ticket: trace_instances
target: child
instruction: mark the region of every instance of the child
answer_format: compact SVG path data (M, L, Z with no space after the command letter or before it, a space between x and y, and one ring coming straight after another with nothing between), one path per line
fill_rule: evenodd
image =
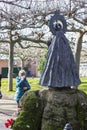
M26 91L30 89L30 86L26 78L26 72L24 70L20 70L19 72L19 76L17 76L16 81L16 91L14 99L15 99L18 105L18 108L20 108L19 101L25 92Z

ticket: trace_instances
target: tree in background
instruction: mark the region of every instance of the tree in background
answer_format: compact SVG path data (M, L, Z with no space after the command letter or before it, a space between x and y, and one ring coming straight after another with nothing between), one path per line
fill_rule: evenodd
M58 12L58 10L66 17L68 28L67 32L74 32L77 36L75 47L75 58L77 63L78 69L79 71L80 57L82 46L83 38L87 33L87 5L86 1L82 0L65 0L61 2L61 0L30 0L32 1L26 0L20 0L8 1L0 0L0 12L1 10L0 17L0 43L6 44L5 43L9 44L9 86L9 90L12 90L12 78L13 66L14 48L15 44L19 44L22 48L27 48L31 46L32 46L33 43L35 43L35 47L40 46L38 47L44 48L42 47L47 47L48 40L51 34L49 32L48 23L50 18L54 13L57 9ZM29 44L22 44L23 42L21 41L29 41Z
M46 60L45 56L44 56L40 58L40 61L38 65L38 70L40 73L41 74L42 74Z

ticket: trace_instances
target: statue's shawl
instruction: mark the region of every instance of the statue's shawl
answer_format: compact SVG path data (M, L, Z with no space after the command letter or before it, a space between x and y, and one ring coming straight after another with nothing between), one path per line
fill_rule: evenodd
M46 58L46 64L45 64L43 72L40 79L40 84L44 86L53 87L63 87L76 86L80 84L79 74L78 73L76 63L75 63L72 51L70 47L67 39L65 35L64 34L64 33L66 29L61 28L59 31L58 29L58 31L51 28L52 32L53 32L54 36L48 49L48 52ZM53 26L52 22L50 25ZM66 25L65 23L64 26Z

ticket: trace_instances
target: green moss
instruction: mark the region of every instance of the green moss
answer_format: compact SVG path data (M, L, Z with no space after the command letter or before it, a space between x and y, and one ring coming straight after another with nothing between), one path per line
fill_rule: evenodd
M38 91L32 91L30 92L31 91L27 92L26 93L21 100L21 104L23 108L23 109L17 119L15 123L14 124L12 129L15 130L39 130L41 125L41 121L43 109L43 105L42 101L38 95Z
M29 112L22 111L20 115L17 119L15 123L14 124L12 129L15 130L34 130L32 129L37 130L38 130L40 123L40 118L39 121L37 117L39 116L39 112L38 115L36 113L33 117L32 115L31 117L32 113L30 115Z
M78 118L79 124L83 130L84 127L84 129L85 130L87 130L85 128L87 128L87 104L82 103L81 106L79 103L78 105L78 109L77 114L78 112Z
M41 130L63 130L63 126L65 125L61 125L64 123L62 121L60 126L62 127L60 129L59 125L59 122L57 122L54 120L48 119L50 120L43 119L42 122L42 126Z
M70 122L72 127L74 130L78 130L82 129L83 130L87 130L87 95L83 92L79 90L76 91L71 89L70 91L63 90L63 91L48 90L44 90L38 91L40 90L34 91L27 91L22 98L20 103L23 109L22 110L16 121L13 126L13 130L63 130L66 123L69 122ZM44 112L43 110L44 108Z

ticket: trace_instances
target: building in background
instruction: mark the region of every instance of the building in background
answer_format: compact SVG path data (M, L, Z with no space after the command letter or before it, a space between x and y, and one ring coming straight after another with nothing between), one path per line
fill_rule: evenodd
M38 73L38 68L37 70L38 66L37 68L37 62L33 60L28 60L30 61L25 61L24 64L24 69L25 69L27 73L27 77L32 77L30 76L37 77ZM3 75L1 76L5 78L8 77L8 60L6 59L0 59L0 74ZM19 60L15 60L13 64L14 66L13 73L13 77L16 77L17 76L19 71L21 68L21 61Z
M41 77L39 76L38 75L39 71L38 73L38 67L37 62L31 59L32 60L26 61L24 63L24 67L27 73L27 77L33 77L31 76L36 77ZM0 59L0 74L3 75L1 76L5 78L8 77L8 60L6 59ZM81 62L80 65L80 77L87 77L87 62ZM13 66L14 64L13 76L16 77L17 76L19 71L21 68L21 61L19 60L15 60Z

